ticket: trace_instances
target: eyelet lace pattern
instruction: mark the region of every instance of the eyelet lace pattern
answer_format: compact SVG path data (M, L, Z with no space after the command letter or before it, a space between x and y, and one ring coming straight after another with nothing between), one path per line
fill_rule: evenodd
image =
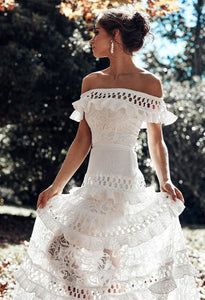
M124 88L106 88L102 89L93 89L89 91L82 94L79 100L72 103L73 107L75 108L74 112L70 116L70 118L78 122L82 120L85 111L86 117L89 123L89 113L93 114L100 110L104 111L109 110L112 112L112 117L116 118L118 114L123 109L127 116L134 121L138 129L142 128L146 128L146 122L159 123L163 123L164 125L168 125L176 121L177 116L168 110L164 101L163 98L156 97L145 93ZM122 123L122 118L118 117L118 122ZM93 111L92 106L95 108L95 112ZM129 125L129 120L127 120L127 124Z
M91 90L88 96L86 97L90 97L92 99L103 99L108 98L117 99L121 99L126 102L134 104L140 107L148 108L149 109L153 109L160 108L161 105L164 104L161 99L163 99L154 96L139 92L126 89L120 91L116 89L116 91L111 92L112 89L102 90L104 89L97 89L95 90Z
M158 98L150 95L148 98L148 95L139 95L141 93L137 92L138 93L124 91L112 91L114 92L106 91L107 92L103 91L91 90L90 95L86 97L90 97L92 99L103 99L107 98L116 99L121 99L126 102L129 103L136 105L139 107L141 107L151 109L155 109L160 108L163 102Z
M93 186L104 187L104 188L126 192L135 192L144 191L144 190L146 186L145 181L143 176L140 176L140 174L133 179L134 178L126 178L125 176L115 175L109 175L101 174L90 176L86 174L83 181L82 186Z
M81 99L73 103L75 109L70 118L79 121L85 116L92 133L92 149L88 169L81 186L72 188L68 194L56 195L49 199L45 207L37 210L37 216L26 255L23 262L14 275L18 283L13 300L74 300L78 299L93 300L145 300L199 300L194 278L198 273L190 263L181 226L178 218L185 208L184 204L178 199L175 203L166 192L156 192L152 186L147 187L143 175L139 169L134 149L139 131L143 123L149 122L169 124L175 121L177 117L167 110L163 99L127 89L95 89L82 94Z
M118 265L113 265L112 256L105 251L99 251L91 252L85 248L82 248L66 239L62 233L54 234L47 230L38 217L36 229L38 233L43 237L42 242L34 238L30 243L28 252L21 267L16 273L20 286L17 294L14 300L23 299L52 299L52 297L59 300L66 299L104 299L108 300L115 296L120 299L136 299L136 295L140 294L142 300L149 296L150 299L168 299L168 294L176 290L181 294L181 299L185 300L188 294L193 299L198 299L192 276L196 275L196 271L190 264L187 250L183 248L183 244L180 238L180 233L178 236L178 244L181 249L173 252L170 250L173 248L171 244L163 249L153 249L153 251L148 251L151 241L146 244L148 257L144 256L143 250L138 247L133 249L126 246L122 247L113 256L119 256ZM26 292L30 292L30 298L26 298ZM20 297L25 293L25 298L19 298L18 299L18 292ZM160 246L160 239L165 237L162 235L158 240ZM153 258L155 261L155 268L153 268ZM181 291L180 290L184 283L185 285ZM173 230L174 224L169 230ZM32 292L36 294L32 296Z
M140 299L167 299L171 293L181 293L181 299L186 299L187 295L192 295L194 300L198 300L193 278L196 274L196 270L190 264L180 225L177 217L184 208L180 201L175 203L170 201L170 197L165 193L155 193L147 188L138 194L143 201L129 203L129 198L135 195L130 191L118 191L88 184L71 190L69 198L64 194L52 197L47 208L39 210L29 246L28 252L20 268L16 271L15 275L20 286L14 300L23 299L49 299L53 297L58 300L67 299L109 300L113 297L125 300L129 299L134 300L138 294ZM111 201L117 197L118 201ZM157 245L153 249L153 242ZM20 297L25 293L25 298ZM30 298L26 298L29 294Z

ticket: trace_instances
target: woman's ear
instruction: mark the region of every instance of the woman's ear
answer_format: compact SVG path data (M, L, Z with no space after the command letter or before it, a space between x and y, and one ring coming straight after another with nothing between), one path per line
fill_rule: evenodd
M120 37L120 30L118 29L114 29L113 32L113 38L118 40Z
M120 34L120 30L119 29L115 29L114 32L115 32L115 36L119 36Z

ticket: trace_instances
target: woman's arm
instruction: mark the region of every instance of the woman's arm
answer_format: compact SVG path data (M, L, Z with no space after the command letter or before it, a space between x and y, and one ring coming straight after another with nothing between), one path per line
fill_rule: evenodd
M63 189L67 183L72 177L77 170L85 159L89 152L90 151L91 143L90 139L88 138L78 139L80 138L76 137L71 145L68 150L65 160L64 160L60 169L52 185L53 185L54 189L60 190L64 190ZM84 122L85 121L81 121L81 124L79 125L78 134L83 131L82 127L85 127Z
M88 154L90 150L92 142L91 133L90 129L86 121L84 116L82 120L80 121L78 129L75 137L72 143L67 152L65 160L63 162L61 167L52 184L46 189L39 194L37 202L37 208L43 208L46 204L48 200L52 197L57 194L61 194L65 186L80 166ZM81 93L83 93L89 90L88 80L84 77L82 82L82 86Z
M147 130L148 144L150 156L152 160L154 167L156 171L160 186L160 188L163 184L163 183L169 180L171 180L170 176L169 159L168 151L163 136L161 124L149 123L147 125Z
M171 180L170 174L169 161L169 157L167 147L164 140L163 135L161 124L149 123L148 125L147 123L148 144L150 156L152 160L154 167L156 171L160 186L160 190L163 191L168 192L171 196L175 202L177 197L178 198L184 203L184 199L182 194L180 190L176 187L174 185Z
M159 181L161 191L165 191L170 194L175 202L177 197L184 202L184 199L182 194L178 188L174 186L171 180L169 164L169 156L167 147L163 136L162 125L155 123L147 123L147 132L149 152ZM163 93L162 86L160 79L154 76L151 76L149 84L149 93L158 97L163 97Z

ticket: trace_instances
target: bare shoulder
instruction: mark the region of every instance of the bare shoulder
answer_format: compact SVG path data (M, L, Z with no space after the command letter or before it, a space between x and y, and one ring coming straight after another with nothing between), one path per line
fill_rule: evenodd
M147 93L160 98L164 96L163 94L163 90L162 83L160 79L160 78L153 74L149 72L145 72L143 76L144 76L144 82L146 87L146 91Z
M81 93L83 93L90 90L91 89L93 89L95 85L95 83L98 79L101 74L101 71L95 71L97 72L92 72L83 77L82 82Z

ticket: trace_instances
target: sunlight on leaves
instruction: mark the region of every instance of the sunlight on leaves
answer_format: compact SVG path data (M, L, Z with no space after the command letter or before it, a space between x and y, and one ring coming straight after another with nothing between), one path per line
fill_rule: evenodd
M0 0L0 11L13 10L17 5L18 4L14 1L16 0Z
M129 4L133 5L133 9L137 11L145 12L146 13L153 17L163 16L168 13L172 13L179 10L179 6L178 1L174 0L165 1L163 0L156 1L152 0L144 1L130 1L132 0L117 1L107 0L102 2L95 0L90 1L84 0L76 2L71 0L62 1L58 7L61 14L65 15L69 19L75 20L79 18L83 18L86 22L91 22L96 16L99 12L105 9L113 7L117 7L124 4Z

